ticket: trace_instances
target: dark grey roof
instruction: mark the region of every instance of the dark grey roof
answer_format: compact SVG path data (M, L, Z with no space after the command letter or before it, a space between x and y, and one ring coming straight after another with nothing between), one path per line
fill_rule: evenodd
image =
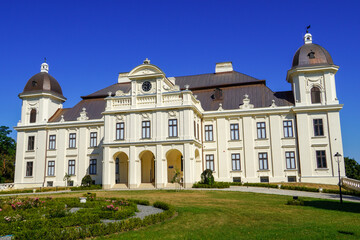
M222 108L226 110L233 109L238 109L239 105L243 104L244 95L248 95L250 100L250 104L254 104L254 108L268 107L272 105L272 100L275 100L275 104L278 106L290 106L294 105L293 100L293 95L292 91L282 92L272 92L268 87L263 84L252 84L254 85L231 86L232 87L219 88L222 92L222 98L219 100L214 99L214 95L216 88L210 88L201 90L197 90L193 91L193 95L197 95L197 99L200 101L202 106L205 111L218 110L220 102L222 104Z
M131 84L129 83L117 83L97 91L91 94L86 96L82 96L83 99L98 98L103 98L107 97L109 92L112 92L112 95L114 95L116 91L121 90L125 93L129 92L131 88Z
M263 82L265 80L260 80L250 76L234 71L230 72L218 73L212 73L196 75L184 76L179 77L175 77L176 81L176 85L179 85L181 89L185 89L185 85L190 85L189 89L207 88L210 86L218 86L231 85L246 84L250 84L261 81Z
M307 44L305 44L298 49L293 57L292 68L299 67L303 67L317 65L332 65L334 64L329 52L319 45L311 43ZM312 51L314 58L310 58L309 56Z
M53 93L63 98L64 98L60 85L57 81L56 79L46 72L40 72L31 77L26 84L22 93L21 94L29 93L33 93L44 92Z
M82 111L83 108L86 108L87 115L91 121L91 119L99 119L103 118L101 113L105 110L106 103L104 99L103 98L99 98L97 99L86 99L81 101L76 105L72 108L63 109L59 109L49 120L49 122L59 122L61 119L61 115L63 115L65 121L76 121Z

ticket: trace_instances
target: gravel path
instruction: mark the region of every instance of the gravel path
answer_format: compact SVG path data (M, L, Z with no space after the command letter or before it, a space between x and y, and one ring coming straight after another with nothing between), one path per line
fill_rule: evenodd
M135 216L129 217L132 218L139 218L143 220L145 217L151 215L163 212L164 210L151 206L137 205L139 212L135 212ZM108 223L119 222L123 220L116 220L104 219L100 221L104 223Z

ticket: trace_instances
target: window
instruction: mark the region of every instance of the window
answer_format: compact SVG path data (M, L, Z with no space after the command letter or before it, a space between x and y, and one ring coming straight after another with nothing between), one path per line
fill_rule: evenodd
M119 174L119 158L116 158L116 169L115 170L116 174Z
M232 170L235 171L239 171L240 169L240 154L233 154L231 155L232 161Z
M296 182L296 176L288 176L288 182Z
M206 155L206 169L210 169L210 170L214 171L214 155L212 154L210 155Z
M76 133L70 133L69 136L69 148L76 148Z
M291 151L289 152L285 152L286 162L286 168L289 169L294 169L296 168L295 157L295 152Z
M143 121L142 124L142 138L145 139L149 139L150 137L150 121Z
M316 151L317 164L317 168L327 168L326 157L325 151L323 150L319 151Z
M48 161L48 176L54 176L55 174L55 161Z
M197 139L200 139L199 130L199 124L197 124Z
M264 176L260 177L260 182L263 183L268 183L269 181L269 177L267 176Z
M258 122L257 125L257 135L258 139L265 139L266 137L266 133L265 122Z
M317 136L324 136L323 127L323 120L321 119L315 119L313 120L314 126L314 135Z
M97 160L95 159L91 159L90 161L89 174L92 175L96 175L97 173Z
M169 137L176 137L178 136L177 127L177 119L169 119Z
M284 136L285 138L289 138L293 137L293 130L292 121L290 120L286 121L283 121Z
M241 177L233 177L233 182L241 182Z
M116 140L124 140L124 122L120 122L122 123L117 123L116 126Z
M27 162L26 165L26 176L29 177L33 176L33 162Z
M267 153L259 153L259 169L262 170L267 170L268 168L268 164Z
M35 136L29 136L28 139L28 151L30 151L34 150L34 148Z
M56 149L56 135L50 135L49 138L49 149L51 150Z
M205 125L205 141L213 141L213 125Z
M47 187L53 187L53 181L47 181Z
M68 174L71 175L75 175L75 160L69 160L68 167Z
M321 98L320 93L321 95L320 89L317 87L313 87L311 90L311 102L314 103L321 103Z
M30 123L35 123L36 121L36 113L37 115L36 109L32 109L30 112Z
M231 140L239 140L239 125L237 124L230 124L230 130L231 136Z
M195 139L197 139L196 132L196 122L194 120L194 135Z
M96 147L97 145L97 132L91 132L90 135L90 147Z

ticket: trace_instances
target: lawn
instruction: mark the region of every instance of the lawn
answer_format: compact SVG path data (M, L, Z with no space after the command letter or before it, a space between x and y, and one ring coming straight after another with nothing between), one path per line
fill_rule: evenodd
M360 239L360 203L345 203L340 207L338 202L316 199L304 198L306 206L296 206L286 205L287 200L292 197L250 193L215 191L182 191L178 192L167 190L157 191L97 191L97 197L118 197L142 199L150 200L152 202L159 200L172 204L176 209L178 216L165 222L135 231L112 235L96 239ZM65 194L72 196L82 195L78 193ZM64 194L54 195L64 197Z

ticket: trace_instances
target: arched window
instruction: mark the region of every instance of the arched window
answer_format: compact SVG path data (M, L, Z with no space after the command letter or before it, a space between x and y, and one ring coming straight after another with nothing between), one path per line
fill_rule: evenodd
M32 109L30 113L30 123L35 123L36 121L36 109Z
M320 89L317 87L313 87L311 90L311 102L314 103L321 103Z

